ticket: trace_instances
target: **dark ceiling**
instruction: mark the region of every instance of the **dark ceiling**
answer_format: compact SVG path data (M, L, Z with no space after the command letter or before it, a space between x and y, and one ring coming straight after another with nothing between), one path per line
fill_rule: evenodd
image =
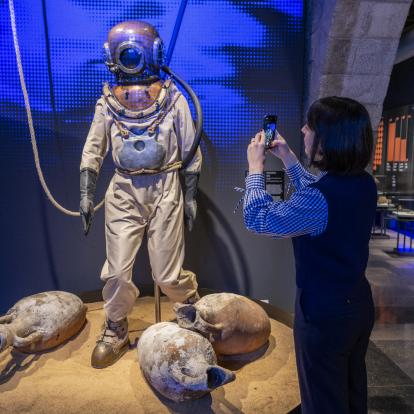
M403 30L402 34L405 34L414 29L414 1L411 5L409 13Z

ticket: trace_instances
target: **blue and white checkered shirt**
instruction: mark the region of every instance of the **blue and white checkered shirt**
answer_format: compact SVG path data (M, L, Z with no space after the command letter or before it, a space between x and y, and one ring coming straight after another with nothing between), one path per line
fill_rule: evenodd
M244 220L246 228L250 231L260 234L268 235L274 238L288 238L308 234L315 236L320 234L326 229L328 217L328 206L325 198L319 190L308 186L324 176L326 172L314 175L309 172L298 162L286 170L289 179L296 190L288 201L273 201L272 197L265 190L264 175L259 173L250 174L246 178L246 192L244 198Z

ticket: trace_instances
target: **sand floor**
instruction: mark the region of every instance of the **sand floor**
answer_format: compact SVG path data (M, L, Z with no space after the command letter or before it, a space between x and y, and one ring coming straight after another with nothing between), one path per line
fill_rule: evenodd
M139 298L129 319L129 325L131 348L124 357L112 366L103 370L93 369L90 365L90 356L104 318L102 302L88 304L87 323L79 334L68 342L53 350L39 354L24 354L12 349L7 350L0 354L0 413L5 414L64 414L68 413L84 414L95 413L150 414L173 413L182 414L235 413L268 414L286 413L298 405L300 400L291 329L271 319L272 330L269 345L263 354L253 362L241 366L233 361L225 361L220 364L235 370L237 380L218 389L201 399L180 404L171 402L155 394L153 390L146 382L141 374L137 360L136 342L143 331L154 322L154 299L150 297ZM174 319L172 304L163 297L162 304L162 320L166 321Z

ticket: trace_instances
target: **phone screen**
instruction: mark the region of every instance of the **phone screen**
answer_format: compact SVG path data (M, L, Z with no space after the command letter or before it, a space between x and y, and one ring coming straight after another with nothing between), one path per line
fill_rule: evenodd
M266 115L264 118L263 123L263 127L265 134L265 147L268 148L273 140L275 139L277 124L277 116L275 115Z

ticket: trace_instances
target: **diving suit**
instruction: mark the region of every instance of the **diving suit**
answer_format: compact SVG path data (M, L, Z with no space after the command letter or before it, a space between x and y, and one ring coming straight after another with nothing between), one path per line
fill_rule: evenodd
M92 367L101 368L111 365L125 353L129 345L127 318L139 293L132 280L132 271L136 255L146 230L148 242L148 250L153 280L173 302L195 302L198 298L196 277L194 273L182 268L184 257L184 220L191 231L196 214L197 207L195 199L202 158L199 147L186 167L182 168L182 163L192 148L195 136L195 129L188 103L171 78L163 79L160 75L164 57L164 47L157 31L152 25L141 21L126 21L113 27L104 46L107 66L116 77L115 85L104 84L102 96L97 101L94 118L83 149L80 171L81 194L80 211L85 235L89 230L93 215L96 182L103 161L111 146L113 159L116 169L105 196L105 214L106 260L101 273L101 278L105 283L103 290L104 307L106 318L102 332L92 353Z

